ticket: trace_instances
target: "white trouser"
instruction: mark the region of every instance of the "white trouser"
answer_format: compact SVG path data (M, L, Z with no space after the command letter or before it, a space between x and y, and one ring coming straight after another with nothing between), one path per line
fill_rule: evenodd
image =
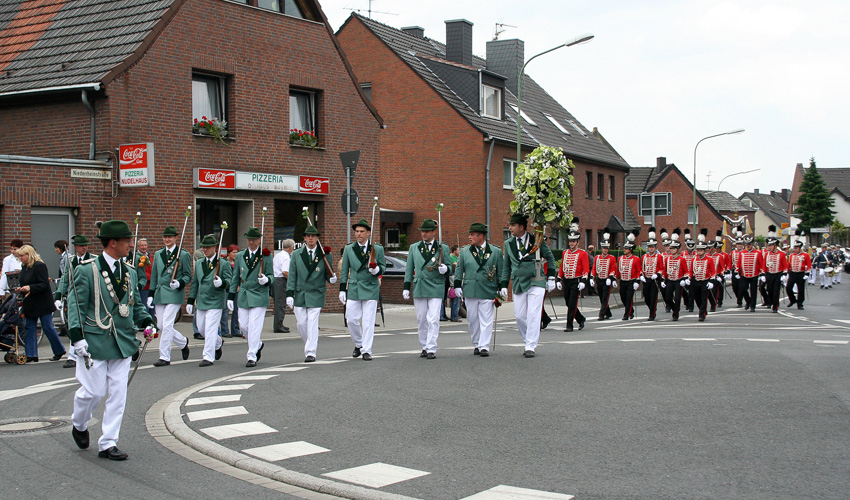
M842 275L841 266L840 265L836 267L836 269L835 273L833 277L833 283L840 283L841 281L841 273Z
M174 325L176 318L182 304L156 304L155 308L160 334L159 359L170 361L172 343L180 347L181 349L187 345L188 339L175 329Z
M76 362L78 358L76 354L76 352L73 346L73 341L69 339L69 347L67 350L67 360Z
M305 356L316 356L319 330L319 316L322 308L317 308L295 307L294 312L296 318L298 331L305 345L304 350Z
M819 271L821 286L831 286L831 279L824 269L820 269Z
M437 348L437 342L439 334L439 322L443 299L441 298L414 298L414 302L418 325L418 331L420 347L428 353L435 353Z
M223 342L221 338L218 334L222 310L220 309L215 309L211 310L196 310L198 330L204 339L203 359L211 362L215 360L215 351L221 348Z
M532 286L526 293L514 293L514 307L518 330L525 345L526 350L534 351L537 346L540 334L540 330L543 304L545 293L545 289L541 287Z
M817 269L811 269L809 273L808 282L810 284L814 285L816 279Z
M378 301L376 300L348 300L346 303L346 311L345 316L347 321L350 334L355 346L361 348L361 352L371 354L374 336L374 332Z
M467 309L467 318L472 342L473 346L479 349L489 350L492 337L495 306L493 299L470 298L468 296L465 300Z
M102 451L117 445L126 402L127 390L127 384L131 362L131 358L105 360L91 359L91 369L87 369L82 361L76 365L76 377L82 386L75 392L72 420L74 427L81 431L86 430L93 413L103 398L108 394L102 420L102 435L98 442L98 450Z
M245 334L248 342L247 360L257 361L256 354L262 344L261 337L267 307L241 308L238 308L238 317L240 330Z

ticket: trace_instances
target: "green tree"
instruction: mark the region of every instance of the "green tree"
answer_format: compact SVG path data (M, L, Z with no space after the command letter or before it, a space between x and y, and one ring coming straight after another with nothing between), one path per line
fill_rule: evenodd
M813 156L800 186L800 195L798 199L796 213L801 219L799 227L808 234L813 227L829 227L833 220L835 212L830 208L834 206L834 201L831 197L816 166L815 158Z

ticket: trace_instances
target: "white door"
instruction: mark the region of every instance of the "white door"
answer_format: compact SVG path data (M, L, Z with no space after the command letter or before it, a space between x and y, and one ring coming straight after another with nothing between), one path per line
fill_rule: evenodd
M33 208L31 214L31 244L48 267L49 276L54 279L59 278L59 256L54 249L54 242L61 240L69 241L74 233L74 217L71 209L59 208ZM89 235L90 240L95 235Z

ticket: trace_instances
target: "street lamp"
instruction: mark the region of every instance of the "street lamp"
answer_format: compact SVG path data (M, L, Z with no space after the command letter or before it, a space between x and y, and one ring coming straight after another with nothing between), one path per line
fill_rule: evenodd
M693 194L693 213L692 232L693 238L696 238L698 233L696 229L697 219L696 190L696 175L697 170L696 168L697 148L701 142L708 139L726 135L732 135L742 133L746 130L744 129L737 129L725 132L708 136L701 139L697 142L694 149Z
M569 47L587 42L594 38L593 34L587 33L567 42L557 46L535 55L529 59L524 63L518 76L517 107L517 164L521 163L521 122L522 118L521 113L521 96L523 77L525 68L531 61L540 56L564 47Z
M759 171L762 169L758 168L760 169L755 169L747 171L733 173L726 176L719 181L718 185L716 190L719 191L723 181L728 178L736 175L740 175Z

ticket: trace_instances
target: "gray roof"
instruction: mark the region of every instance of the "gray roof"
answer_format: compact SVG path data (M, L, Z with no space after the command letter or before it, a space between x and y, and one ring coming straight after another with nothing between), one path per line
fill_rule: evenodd
M102 82L106 76L136 51L145 47L144 41L173 4L183 0L70 0L64 3L26 2L19 0L0 0L0 94ZM9 27L14 20L14 28Z
M645 192L649 192L659 179L672 169L675 168L675 164L667 164L664 168L654 167L631 167L629 173L626 178L626 191L627 195L636 195Z
M731 193L724 191L708 191L702 190L700 192L707 201L718 211L745 212L754 212L757 210L749 206L733 196Z
M817 170L823 179L825 185L828 192L839 191L845 198L850 197L850 168L826 168L818 167Z
M747 199L751 200L756 207L761 210L776 224L786 223L790 221L789 215L786 208L788 204L778 196L773 196L769 194L761 193L757 194L753 192L745 192L739 198L740 200Z
M510 106L516 106L517 98L509 89L505 89L506 119L500 120L483 117L478 112L478 102L468 102L477 98L477 74L479 70L486 70L486 60L474 55L471 67L444 60L446 56L446 45L430 38L416 36L354 13L349 18L345 24L355 18L360 21L381 40L474 127L483 134L505 142L516 143L516 114ZM534 147L541 144L554 147L561 147L569 158L582 159L626 169L630 166L582 124L531 78L526 74L523 80L523 99L522 110L535 122L537 126L523 122L521 139L523 144ZM552 116L566 128L571 129L569 135L563 134L542 115L543 111ZM579 130L573 128L569 122L575 123ZM473 73L476 79L469 79Z

